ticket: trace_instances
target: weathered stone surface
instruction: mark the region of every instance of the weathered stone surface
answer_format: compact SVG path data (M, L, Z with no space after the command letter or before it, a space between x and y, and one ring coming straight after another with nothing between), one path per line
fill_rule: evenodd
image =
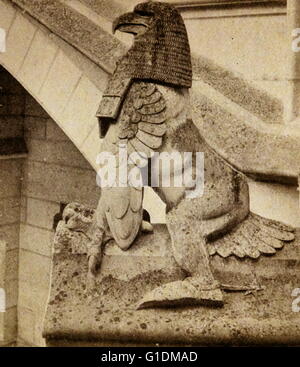
M15 223L15 224L1 226L0 229L0 239L5 241L7 243L7 247L9 250L13 249L17 249L19 245L19 223Z
M230 163L239 170L258 179L269 181L297 182L297 175L294 174L299 171L300 151L298 132L290 130L293 128L273 127L270 124L268 128L261 126L250 126L247 121L238 119L230 113L225 108L218 105L195 89L192 95L193 119L203 137L211 147Z
M250 206L251 211L259 215L288 224L296 228L300 227L299 204L299 193L296 185L273 184L266 182L249 182Z
M43 108L31 95L27 93L26 95L25 112L25 116L28 117L39 117L47 119L49 118L49 116L45 110Z
M42 162L50 164L55 164L63 166L68 166L91 170L91 166L86 160L78 151L78 150L71 141L54 141L34 139L30 139L27 143L27 147L29 152L28 157L29 160L33 160L37 162Z
M46 256L51 256L51 246L53 239L54 234L49 230L44 229L28 224L25 225L21 224L20 231L20 248L27 250ZM32 216L26 221L30 223L31 218L31 223L35 223ZM45 204L45 209L47 209L47 204ZM37 221L37 225L39 224ZM52 220L53 222L53 215Z
M193 57L193 66L194 80L200 80L210 85L215 89L222 92L227 97L234 102L242 106L247 110L257 116L263 121L274 124L283 122L283 106L280 101L269 96L266 92L260 91L244 80L228 70L225 70L208 59L204 57Z
M63 116L64 122L65 120L64 127L67 132L75 137L74 143L79 145L83 143L91 131L94 126L98 124L96 116L96 113L102 94L96 86L86 77L82 77L64 111ZM77 134L79 130L81 134Z
M41 139L45 139L46 135L46 126L47 120L44 119L40 117L34 116L26 116L24 120L24 135L26 139L32 138ZM53 120L52 123L54 124ZM59 129L59 127L56 128Z
M56 46L52 43L48 42L48 34L39 29L35 35L27 55L22 66L20 73L20 78L25 85L29 83L31 88L34 93L38 93L40 89L46 78L52 63L58 50ZM41 56L40 49L43 48L42 63L41 60ZM33 68L36 76L36 78L32 78Z
M1 126L0 137L1 139L17 137L21 137L22 135L22 117L20 116L9 116L8 113L8 108L6 108L6 111L2 111L5 115L1 116L1 120L0 125ZM3 102L2 103L7 106L7 101ZM2 110L1 108L0 111Z
M60 51L56 56L52 65L47 75L47 77L39 93L39 98L41 99L48 110L53 111L59 116L64 109L79 81L82 74L82 71L67 58L64 53Z
M101 271L98 276L94 288L89 288L86 280L87 260L84 254L70 252L67 246L59 253L54 254L51 294L47 312L44 333L48 343L59 345L64 341L72 344L74 340L84 340L86 344L114 342L120 343L169 344L179 343L200 345L215 344L300 344L300 327L298 321L298 314L292 311L292 303L294 299L291 295L293 289L299 287L300 278L299 271L300 242L299 237L296 243L287 245L284 249L272 258L261 258L257 260L238 260L233 257L226 259L216 256L212 258L211 263L215 276L221 282L223 290L227 290L225 297L225 306L221 309L211 309L204 307L186 307L179 309L136 310L137 303L146 292L169 281L183 279L184 275L170 255L170 239L165 226L156 226L154 233L141 237L129 251L123 253L113 242L106 248Z
M46 0L39 1L13 0L13 2L20 6L31 14L35 18L44 24L61 37L72 44L78 49L82 51L85 50L91 58L97 58L99 63L102 64L102 59L107 53L113 49L117 49L121 46L120 42L113 38L105 32L99 26L88 21L88 19L77 13L60 1ZM111 59L112 63L117 60Z
M22 156L22 155L25 157L27 153L27 149L25 141L23 138L15 137L14 138L10 138L0 139L0 156L4 157L7 156L19 155Z
M12 23L13 20L16 12L15 9L10 6L10 4L8 4L1 2L0 6L0 10L4 20L1 25L1 27L7 31Z
M21 162L18 160L12 161L8 161L4 160L0 162L1 177L0 194L0 198L15 197L19 195L21 183L20 178L21 180Z
M7 45L6 43L7 52L1 54L0 57L1 63L9 63L11 72L16 73L18 72L26 55L27 48L29 47L32 40L34 36L36 29L34 25L27 19L18 13L16 17L13 21L9 31L9 34L7 38Z
M17 223L19 219L20 207L20 198L18 197L11 197L9 198L1 199L0 206L0 226L4 225L13 224Z
M91 170L68 167L68 174L66 177L66 169L57 165L45 165L44 163L31 161L26 163L24 175L24 185L22 186L23 194L26 196L34 197L38 199L59 202L63 202L67 203L73 201L74 199L82 202L86 202L87 205L95 206L99 195L99 188L96 187L95 173ZM49 187L52 187L52 191L49 193Z
M95 11L96 13L109 19L112 21L116 18L115 17L121 14L125 13L127 4L123 2L123 4L119 4L114 1L109 2L108 4L106 0L83 0L82 2Z

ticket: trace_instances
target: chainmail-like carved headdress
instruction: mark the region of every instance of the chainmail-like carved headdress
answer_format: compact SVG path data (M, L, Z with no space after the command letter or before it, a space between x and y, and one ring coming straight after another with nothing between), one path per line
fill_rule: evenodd
M136 37L133 45L125 57L121 59L116 71L121 70L133 78L142 79L150 79L154 81L170 84L175 86L191 88L192 82L192 71L190 49L185 25L181 16L175 7L165 3L155 2L147 2L136 5L133 13L149 14L153 18L148 30L143 35Z
M97 115L100 119L117 118L122 102L132 81L136 79L141 80L147 80L176 87L189 88L192 86L192 69L190 48L186 28L182 18L177 9L169 4L152 1L150 1L136 5L133 13L128 13L115 20L114 29L122 17L147 17L148 21L147 30L142 34L136 35L133 45L124 57L119 60L115 71L109 81L98 111Z

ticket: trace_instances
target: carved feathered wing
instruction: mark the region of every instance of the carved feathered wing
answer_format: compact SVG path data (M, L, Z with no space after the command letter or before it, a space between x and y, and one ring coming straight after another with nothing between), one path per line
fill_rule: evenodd
M162 94L157 88L154 83L140 82L135 82L131 87L125 100L119 117L115 124L111 125L102 145L102 151L110 152L115 155L116 161L117 171L122 165L119 159L120 148L126 148L128 160L127 171L131 172L133 168L142 163L147 164L153 153L159 149L163 143L163 138L166 131L166 104ZM130 186L130 182L124 182L124 177L119 180L119 176L117 173L117 178L116 187L110 187L102 190L102 195L105 195L105 211L108 224L113 236L115 240L122 249L128 249L138 234L142 220L143 212L142 206L143 192L142 187ZM137 153L138 160L130 159L131 153ZM120 180L125 187L120 187Z
M166 103L161 92L157 88L155 84L143 82L134 83L124 104L124 112L121 117L120 122L120 128L118 137L120 143L127 144L128 152L129 155L134 152L141 153L141 158L150 158L153 152L158 150L162 145L163 141L163 137L166 131L166 127L165 123L166 117Z
M234 230L218 240L208 243L208 250L210 255L218 255L224 258L234 255L240 258L248 257L256 260L260 255L270 255L275 254L277 250L282 249L285 243L293 241L295 238L295 230L291 227L276 221L264 218L252 213L250 213L248 217L237 227Z

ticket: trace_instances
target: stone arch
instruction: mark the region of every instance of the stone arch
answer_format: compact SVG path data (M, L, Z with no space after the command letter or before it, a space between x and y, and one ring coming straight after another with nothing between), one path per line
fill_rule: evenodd
M0 24L6 32L6 52L0 53L0 64L14 76L55 121L82 153L94 168L95 166L95 156L96 152L94 148L99 142L97 123L95 115L107 77L107 73L99 68L73 48L62 41L41 25L11 5L0 2Z

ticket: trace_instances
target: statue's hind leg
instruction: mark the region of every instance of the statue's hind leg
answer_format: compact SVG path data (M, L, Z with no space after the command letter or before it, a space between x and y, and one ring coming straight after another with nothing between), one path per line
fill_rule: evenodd
M167 215L167 226L170 233L172 243L173 255L178 264L187 274L187 278L182 281L176 281L165 284L148 293L139 304L138 308L166 307L192 305L199 304L214 307L219 307L223 305L223 296L219 284L215 279L211 270L209 260L209 256L206 250L206 242L199 232L199 220L194 220L186 212L180 213L180 207L173 212L172 209Z
M199 227L199 223L191 221L190 217L185 223L184 217L173 217L167 214L167 226L171 237L172 245L173 255L177 263L188 275L188 277L196 277L203 286L208 287L216 282L211 270L209 260L209 256L207 252L205 239L197 232L197 224Z

